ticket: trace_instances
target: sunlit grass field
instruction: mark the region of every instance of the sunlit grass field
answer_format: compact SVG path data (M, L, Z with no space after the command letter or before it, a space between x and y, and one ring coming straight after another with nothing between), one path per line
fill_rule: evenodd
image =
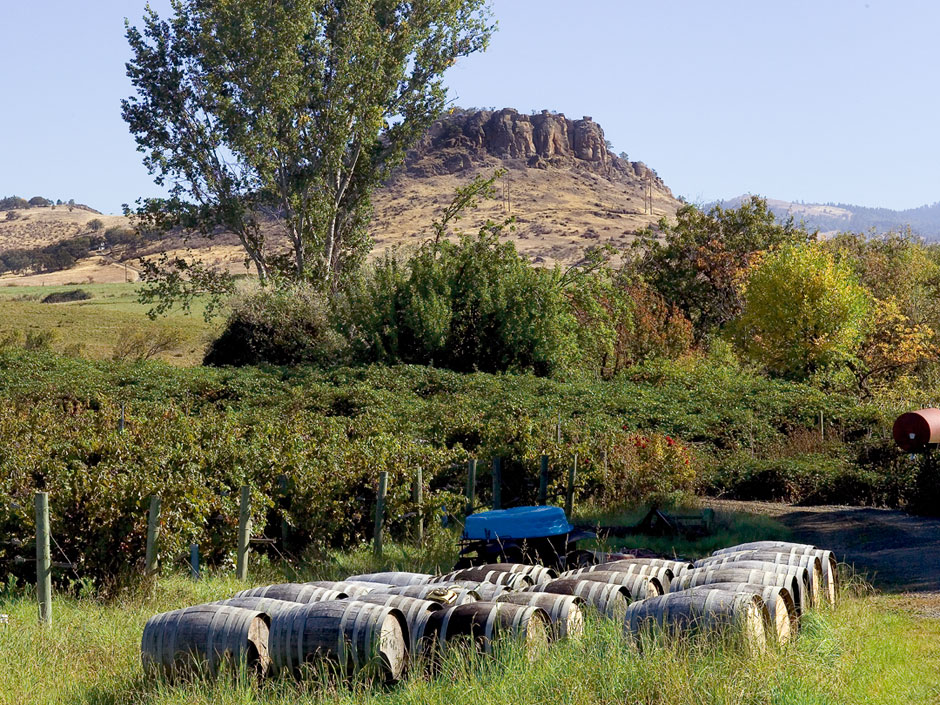
M22 344L29 332L52 331L50 345L54 349L95 359L110 359L122 338L135 335L143 339L157 337L160 332L173 331L179 340L172 348L155 356L173 364L191 365L200 363L207 345L222 326L220 318L208 324L203 317L203 304L197 301L189 315L177 310L165 317L151 320L147 317L148 306L137 302L138 283L117 284L80 284L64 286L0 286L0 340L14 334ZM92 296L88 300L63 303L41 303L41 299L51 293L71 291L81 289Z
M139 642L145 621L155 613L227 597L248 585L235 581L229 568L220 568L196 582L169 567L159 579L136 581L107 602L88 596L56 597L52 626L39 627L32 595L13 586L0 594L0 613L9 614L9 623L0 627L0 703L93 705L274 704L348 703L457 705L463 703L556 703L568 705L622 703L677 705L766 703L784 705L844 703L926 704L940 702L940 620L921 618L904 610L901 598L875 595L858 581L846 580L838 605L807 614L797 641L784 647L772 646L764 655L751 656L713 638L675 641L654 638L638 650L622 635L620 625L592 615L582 640L552 644L532 659L506 643L490 658L459 652L447 659L439 676L432 678L416 667L401 684L388 687L359 682L338 682L316 674L300 681L287 677L260 682L243 673L227 673L215 681L198 680L174 684L144 678L140 665ZM452 539L432 541L426 548L391 543L382 559L374 558L368 545L336 555L297 574L261 558L252 563L251 586L292 579L337 578L357 572L382 569L433 570L452 561L455 548ZM759 534L746 522L728 527L728 536L739 540ZM699 553L704 544L686 543L683 547Z

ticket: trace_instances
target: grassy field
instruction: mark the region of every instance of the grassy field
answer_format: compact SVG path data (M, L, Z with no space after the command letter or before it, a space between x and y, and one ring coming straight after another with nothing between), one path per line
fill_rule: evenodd
M155 340L162 333L172 332L179 339L171 349L156 356L175 365L193 365L201 362L206 346L223 324L218 320L208 324L204 321L201 307L197 304L189 316L177 311L166 317L151 321L146 314L149 307L137 302L138 283L82 284L64 286L0 286L0 340L12 334L24 339L29 332L53 331L51 348L95 359L110 358L123 339L134 336L139 340ZM41 303L41 299L51 293L70 291L80 289L92 295L89 300L55 304Z
M763 703L785 705L843 703L936 703L940 697L940 623L904 612L902 598L873 595L857 581L844 588L838 606L808 614L797 642L754 658L707 639L676 642L653 640L638 652L622 636L619 625L598 618L590 620L585 638L577 642L559 643L530 660L507 644L492 658L471 658L463 652L448 659L439 678L429 679L417 668L397 687L370 687L364 683L336 683L315 675L301 681L285 678L259 683L241 674L226 674L216 682L196 681L174 685L144 679L139 663L139 640L145 621L157 612L226 597L243 588L226 569L197 582L169 572L106 603L90 597L57 597L52 627L38 627L34 600L13 586L0 594L0 613L9 614L9 624L0 627L0 703L94 705L270 704L357 703L393 704L518 703L640 703L678 705L705 703L736 705ZM355 571L382 568L429 570L453 558L454 543L444 542L423 550L399 544L389 546L384 561L375 560L366 546L335 556L298 577L341 577ZM769 525L746 519L725 524L726 536L738 539L762 534ZM260 559L253 566L252 585L295 577ZM685 543L676 547L699 554L707 543Z

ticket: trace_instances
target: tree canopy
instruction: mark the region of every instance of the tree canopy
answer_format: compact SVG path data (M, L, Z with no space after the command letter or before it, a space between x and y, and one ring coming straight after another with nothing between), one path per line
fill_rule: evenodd
M441 76L456 59L485 48L493 28L485 0L238 0L173 0L173 16L166 21L149 8L140 28L127 24L127 36L133 55L126 68L136 93L122 102L123 115L157 184L168 187L169 198L143 200L136 212L148 227L177 228L211 234L223 228L239 236L247 262L263 280L275 277L335 286L343 273L357 267L369 249L367 231L371 191L403 158L405 151L443 111L447 99Z

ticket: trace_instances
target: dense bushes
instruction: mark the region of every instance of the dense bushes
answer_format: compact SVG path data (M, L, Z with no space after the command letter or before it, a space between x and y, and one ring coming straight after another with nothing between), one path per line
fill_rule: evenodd
M82 289L74 289L70 290L50 293L41 299L41 303L64 303L88 300L92 298L90 293Z
M852 397L822 392L810 386L766 379L714 358L634 367L613 382L562 381L526 375L462 374L420 366L338 368L324 372L310 368L174 369L159 363L97 363L13 350L0 354L0 535L28 542L32 531L32 492L39 487L51 491L54 534L69 558L82 561L82 574L108 576L142 557L148 495L158 491L164 498L165 562L177 561L190 541L197 541L213 563L232 559L238 489L245 481L253 487L255 530L260 535L280 500L278 475L289 477L291 542L288 548L294 555L369 538L376 479L382 469L391 473L390 532L400 534L407 528L413 468L424 467L430 527L441 510L461 511L465 458L480 458L478 500L489 502L489 457L503 456L504 502L532 503L537 495L539 455L550 454L550 497L562 501L567 467L578 453L579 496L611 504L670 501L697 489L741 497L904 504L918 498L917 467L893 448L888 431L896 409L857 404ZM18 554L14 546L0 542L0 562ZM826 419L825 441L816 432L820 411ZM121 404L125 404L127 431L118 433Z

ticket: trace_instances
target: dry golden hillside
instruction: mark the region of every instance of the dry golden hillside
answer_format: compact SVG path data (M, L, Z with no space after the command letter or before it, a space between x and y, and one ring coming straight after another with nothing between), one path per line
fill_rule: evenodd
M474 233L486 219L500 221L512 214L516 228L506 236L536 263L569 265L579 260L588 246L608 243L618 246L627 245L636 231L675 213L679 203L655 172L639 162L629 162L608 152L602 129L588 117L573 121L553 112L528 116L507 108L500 111L457 112L437 122L408 155L405 165L373 197L375 213L371 229L375 241L374 256L396 246L415 247L430 236L430 226L453 197L455 189L478 176L506 170L498 185L496 198L485 201L456 225L459 230ZM3 276L4 283L34 284L43 281L121 281L125 276L134 279L139 256L164 251L185 256L194 255L232 272L245 272L244 256L232 235L209 239L200 238L184 243L178 238L148 244L136 252L99 253L66 272L21 277ZM106 228L129 224L123 216L106 216L61 206L17 211L19 218L8 221L0 217L0 250L38 246L90 232L88 223L98 217Z

